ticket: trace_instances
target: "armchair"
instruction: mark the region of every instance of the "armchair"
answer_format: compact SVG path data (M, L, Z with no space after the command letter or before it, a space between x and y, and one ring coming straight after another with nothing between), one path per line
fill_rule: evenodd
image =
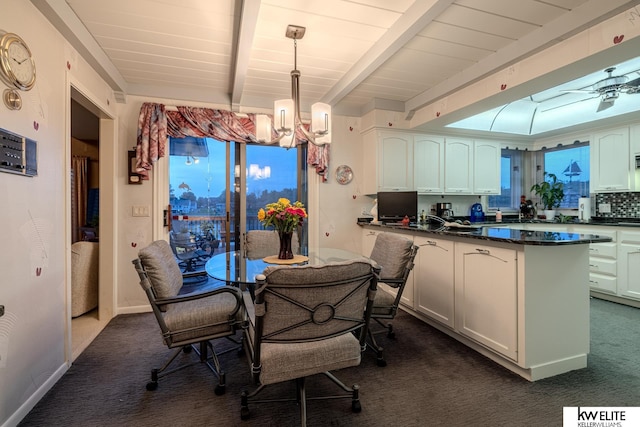
M376 289L378 266L367 260L360 259L326 264L321 266L307 265L298 267L276 266L266 268L263 275L258 275L255 299L255 329L250 331L250 350L253 379L259 386L251 393L243 390L241 398L241 419L249 419L249 402L297 401L300 406L301 424L306 426L306 400L305 378L317 374L323 374L342 389L342 393L328 396L314 396L312 400L347 398L351 399L352 412L361 412L358 386L347 387L330 371L359 365L365 344L368 324ZM260 400L255 397L268 385L295 379L297 391L290 399L275 399Z
M171 370L167 370L181 351L187 353L193 350L200 356L199 361L206 364L219 380L215 390L216 395L225 393L225 376L211 341L220 338L226 338L240 344L235 338L237 330L246 330L247 323L242 294L239 289L223 285L215 288L207 287L205 292L180 293L183 287L183 277L168 243L163 240L158 240L139 251L138 257L132 261L139 276L141 285L146 294L160 328L164 342L168 348L175 350L163 367L151 370L151 380L147 385L147 390L155 390L158 385L158 380L167 375L185 367L181 366ZM241 344L238 348L242 350Z
M247 257L254 259L261 258L272 255L277 254L280 244L278 232L274 230L248 230L245 235L245 248ZM294 231L292 238L292 249L294 254L298 254L300 250L300 246L298 233Z
M377 292L370 318L385 329L377 331L369 327L370 346L376 353L378 366L385 367L386 363L383 354L383 348L376 341L374 336L386 330L388 338L396 338L392 323L383 324L382 320L391 320L395 318L408 277L414 266L414 261L419 247L414 245L412 241L402 236L392 233L380 233L377 237L370 256L381 267L379 282L387 285L392 289L381 289Z

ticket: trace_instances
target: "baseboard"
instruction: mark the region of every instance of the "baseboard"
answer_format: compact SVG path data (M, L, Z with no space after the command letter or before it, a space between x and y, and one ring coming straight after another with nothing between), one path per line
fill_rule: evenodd
M16 427L28 414L44 396L62 377L67 371L69 367L65 362L21 405L19 409L10 416L2 426L3 427Z
M602 293L597 291L591 290L590 295L595 298L602 299L608 301L630 306L637 308L640 308L640 302L629 298L619 297L619 296Z
M119 307L117 310L117 315L124 314L136 314L143 313L152 312L151 306L149 305L141 305L141 306Z

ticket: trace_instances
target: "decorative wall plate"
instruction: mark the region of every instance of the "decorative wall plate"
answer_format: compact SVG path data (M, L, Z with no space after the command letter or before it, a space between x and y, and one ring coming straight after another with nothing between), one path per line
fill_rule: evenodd
M339 184L344 185L350 183L353 178L353 172L351 168L349 166L345 165L341 165L337 167L336 172L336 180Z

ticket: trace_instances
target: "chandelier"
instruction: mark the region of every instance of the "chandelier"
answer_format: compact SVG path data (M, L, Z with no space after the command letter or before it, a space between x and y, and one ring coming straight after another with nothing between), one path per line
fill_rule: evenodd
M294 25L287 25L286 37L294 40L294 68L291 72L291 98L274 101L273 123L277 134L277 138L272 138L272 121L267 115L256 115L256 140L269 144L279 143L280 147L291 148L295 142L295 134L298 129L310 143L319 146L331 143L331 106L325 103L317 102L312 105L311 120L311 127L309 132L302 122L300 112L299 87L300 72L297 68L297 40L303 38L306 28Z

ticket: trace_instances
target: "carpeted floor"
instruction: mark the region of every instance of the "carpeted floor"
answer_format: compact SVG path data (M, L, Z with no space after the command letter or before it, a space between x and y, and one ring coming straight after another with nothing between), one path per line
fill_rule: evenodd
M388 363L386 368L377 368L373 353L366 353L360 366L337 372L346 384L358 383L361 388L362 413L351 413L349 400L317 401L308 403L308 426L562 426L562 407L567 406L640 406L640 310L596 299L591 299L591 352L587 368L532 383L525 380L406 313L401 313L394 322L397 338L391 342L381 335ZM214 395L215 377L202 365L195 365L162 379L156 391L145 391L150 368L160 366L168 354L153 315L149 313L117 316L78 359L64 376L27 416L20 426L257 426L299 426L298 407L292 403L272 403L251 406L251 420L240 421L240 392L245 388L252 389L247 360L233 352L222 355L221 360L227 371L227 392L222 396ZM308 393L331 384L319 377L308 382ZM270 391L276 394L295 391L292 383L271 386ZM232 343L220 341L221 349Z

